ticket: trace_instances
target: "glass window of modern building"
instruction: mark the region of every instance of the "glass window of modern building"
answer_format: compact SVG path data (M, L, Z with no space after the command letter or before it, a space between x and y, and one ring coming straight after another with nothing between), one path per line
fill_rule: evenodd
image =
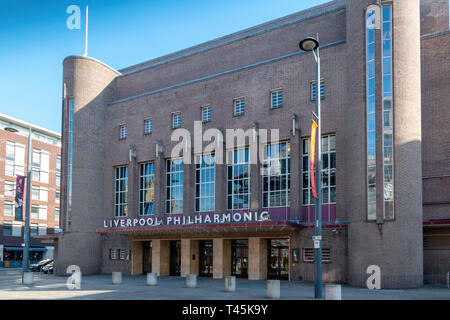
M245 99L243 98L238 98L234 100L234 115L236 116L243 115L245 112Z
M55 221L60 221L60 210L59 208L55 208Z
M183 197L184 167L184 163L182 158L178 159L171 159L167 160L166 175L167 175L166 198L166 213L183 213Z
M6 141L6 146L5 169L5 175L10 176L20 175L24 176L25 153L25 149L23 145L10 141Z
M39 219L39 206L33 205L31 207L31 219Z
M290 142L281 142L279 143L272 143L265 146L265 149L263 161L263 208L286 207L290 205Z
M127 166L115 167L115 217L127 216L128 212L128 168Z
M280 108L283 106L283 90L281 89L271 90L271 109Z
M154 214L155 189L155 172L154 163L152 162L150 163L144 163L140 165L140 198L139 202L140 208L139 214L142 215Z
M12 217L14 214L14 205L13 201L5 200L4 203L4 216L7 216Z
M229 210L240 209L250 209L250 169L249 148L244 148L242 149L238 149L232 150L227 153L227 161L228 165L227 170L227 207Z
M48 183L49 181L49 152L42 150L37 149L33 149L32 164L32 175L33 181L41 182L44 183Z
M215 207L215 154L207 154L205 155L200 155L196 156L196 205L195 207L197 212L213 212Z

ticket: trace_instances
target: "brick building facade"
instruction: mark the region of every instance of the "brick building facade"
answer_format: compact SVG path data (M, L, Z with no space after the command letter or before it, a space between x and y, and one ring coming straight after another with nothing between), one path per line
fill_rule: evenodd
M84 273L121 271L129 275L152 271L162 275L185 275L191 273L218 278L231 274L252 279L274 278L313 281L312 237L314 230L314 204L309 183L308 149L312 113L318 93L322 97L323 195L323 280L365 286L368 265L380 265L382 288L420 287L424 282L441 282L450 268L449 153L448 122L449 44L448 1L403 0L381 1L380 8L375 0L337 0L307 10L118 71L93 58L70 56L63 61L64 77L62 163L62 218L63 234L55 236L57 273L64 274L68 265L78 264ZM209 129L219 135L213 155L205 151L208 140L197 150L183 140L183 161L171 153L180 142L172 137L181 131L195 137L200 122L204 133ZM313 56L298 49L300 39L319 34L322 65L322 83L317 87ZM230 147L222 143L228 129L250 130L245 144ZM264 129L279 129L279 141L264 140ZM252 142L261 149L259 161L253 163ZM223 164L209 161L213 156L216 161L222 153L228 160ZM189 163L186 158L202 161Z
M54 248L52 243L47 240L34 238L34 236L42 236L48 234L54 234L60 231L60 214L59 210L61 171L61 134L36 126L31 124L32 134L32 146L33 150L32 161L31 203L30 222L30 259L31 263L39 261L45 258L53 258ZM16 180L17 175L27 176L28 145L29 123L1 114L0 115L0 256L0 267L18 267L22 266L24 236L24 222L16 219L15 214L15 202ZM25 215L26 192L24 192L23 220Z

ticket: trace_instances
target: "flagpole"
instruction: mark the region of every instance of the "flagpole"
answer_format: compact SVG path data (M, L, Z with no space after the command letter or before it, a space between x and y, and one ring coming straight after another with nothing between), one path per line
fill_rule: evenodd
M28 147L27 174L26 181L26 202L25 215L24 238L23 265L23 273L28 272L29 268L28 266L29 262L29 256L30 234L30 206L31 198L30 194L31 190L31 159L33 150L32 149L32 134L31 123L29 124Z

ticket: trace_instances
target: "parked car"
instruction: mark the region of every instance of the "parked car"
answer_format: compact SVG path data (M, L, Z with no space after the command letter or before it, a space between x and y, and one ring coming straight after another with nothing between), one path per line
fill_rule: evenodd
M30 265L30 271L35 272L40 272L44 266L48 265L48 264L53 262L53 260L51 259L44 259L37 263L33 264Z
M54 261L51 262L43 267L42 270L43 273L46 274L53 274L54 272Z

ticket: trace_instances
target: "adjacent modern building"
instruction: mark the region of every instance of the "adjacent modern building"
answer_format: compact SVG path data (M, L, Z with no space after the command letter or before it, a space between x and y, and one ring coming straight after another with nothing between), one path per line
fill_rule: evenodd
M448 0L337 0L118 71L91 57L69 56L63 61L61 234L45 236L55 242L56 272L64 275L69 265L79 265L83 274L121 272L132 276L152 271L162 275L184 276L194 273L200 276L219 278L230 275L252 279L278 279L313 281L313 245L315 201L311 191L309 159L309 139L315 101L319 96L322 106L322 161L323 281L365 286L370 265L380 266L382 288L407 288L443 282L450 267L450 45ZM299 40L319 34L322 79L316 84L314 55L299 50ZM228 139L238 128L247 135L244 140Z
M0 113L0 267L21 267L23 258L24 228L26 193L24 192L22 219L16 217L15 212L16 176L27 176L28 139L30 124L32 135L31 199L30 224L30 263L36 262L46 258L53 259L54 248L52 241L33 238L39 235L54 234L60 231L60 204L61 162L61 134L36 126Z

